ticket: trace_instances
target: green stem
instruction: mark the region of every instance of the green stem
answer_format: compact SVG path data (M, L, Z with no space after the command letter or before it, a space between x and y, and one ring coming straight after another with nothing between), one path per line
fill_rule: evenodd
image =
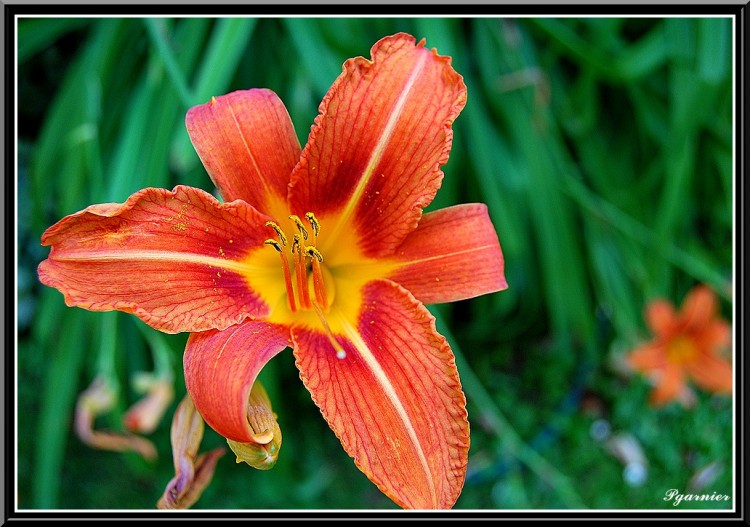
M140 322L136 324L147 342L152 355L156 377L172 380L173 376L172 351L166 342L162 334Z
M99 318L101 324L100 331L100 341L98 353L97 375L104 377L109 385L115 393L119 392L119 384L115 366L116 342L113 337L117 332L117 312L108 312L102 314Z
M70 417L75 407L77 382L80 373L83 368L85 347L80 343L87 342L87 334L85 330L85 319L77 313L71 314L65 313L60 320L65 330L54 343L55 353L51 353L49 367L44 374L44 381L40 387L42 393L39 419L36 423L36 435L31 442L34 454L33 476L31 482L32 490L32 507L42 509L54 509L60 506L63 465L65 461L65 453L69 438ZM30 350L42 354L53 347L51 340L37 344L32 342Z

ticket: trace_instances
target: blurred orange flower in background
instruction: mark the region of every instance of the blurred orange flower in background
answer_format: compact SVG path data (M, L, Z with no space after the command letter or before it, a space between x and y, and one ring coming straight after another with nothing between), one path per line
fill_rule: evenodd
M687 389L686 378L690 377L695 384L706 390L718 393L732 394L732 364L719 353L731 344L730 325L718 314L718 302L715 294L708 286L698 285L691 290L685 298L678 313L669 301L658 299L650 302L645 311L646 323L654 334L654 339L634 349L627 357L627 363L631 368L648 376L654 381L655 387L650 396L650 402L655 405L661 405L680 398Z

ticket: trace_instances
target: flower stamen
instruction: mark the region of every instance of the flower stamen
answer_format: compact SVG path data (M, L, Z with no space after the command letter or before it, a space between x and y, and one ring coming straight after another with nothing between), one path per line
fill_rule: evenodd
M314 247L307 247L306 250L307 255L311 258L313 281L315 297L316 302L323 311L327 311L329 306L322 271L321 265L323 258L319 251Z
M320 223L312 212L305 213L305 217L308 221L312 229L313 233L313 246L317 246L317 238L320 232Z
M272 228L276 233L282 246L285 247L287 244L287 239L279 225L272 221L269 221L264 225Z
M300 303L303 309L309 310L311 306L307 284L307 273L304 248L304 244L300 235L295 233L293 240L291 250L295 258L295 265L297 288L300 298Z
M268 239L264 243L274 248L280 255L282 262L286 290L290 308L292 312L297 312L297 304L301 310L314 310L325 332L339 359L345 358L347 353L335 337L325 316L330 307L322 267L323 257L316 246L318 237L320 233L320 222L311 211L304 215L312 232L312 239L310 240L310 233L298 216L290 214L289 218L294 224L299 232L294 234L289 248L294 262L295 285L293 282L290 267L284 249L288 246L288 241L279 225L271 220L264 225L273 229L279 240ZM312 272L313 291L314 295L311 299L308 277L308 271ZM312 241L310 245L305 244L306 240ZM308 257L310 261L310 269L308 269Z
M288 218L294 222L297 228L302 235L304 241L307 241L309 237L309 234L304 225L298 216L294 215L290 215Z
M265 240L264 244L273 246L279 253L282 253L283 251L281 244L275 240L271 239L266 239L268 240Z
M306 254L312 259L313 259L315 260L322 264L323 258L320 252L313 246L307 246L305 249Z
M278 235L280 243L272 239L265 240L264 243L273 247L278 251L281 259L285 285L290 310L294 313L297 311L291 277L291 273L286 255L283 252L283 246L286 246L287 240L279 226L273 222L267 222L266 225L272 228Z

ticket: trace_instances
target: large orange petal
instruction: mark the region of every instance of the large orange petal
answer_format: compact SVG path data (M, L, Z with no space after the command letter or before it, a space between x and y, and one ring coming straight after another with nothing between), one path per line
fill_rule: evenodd
M662 405L679 398L681 393L685 387L684 371L680 366L667 362L664 367L658 374L655 387L651 393L650 398L651 403L655 405Z
M299 158L300 146L286 108L275 93L266 89L251 89L232 93L214 98L208 103L191 108L186 114L186 126L192 142L208 173L226 201L242 199L266 214L278 216L277 204L286 204L287 190L290 175Z
M727 361L711 353L701 351L695 360L688 363L685 366L695 383L702 388L710 391L728 394L732 392L733 380L732 365Z
M222 331L215 330L191 334L188 340L183 359L186 387L198 411L209 426L226 438L243 443L255 442L254 438L266 431L251 429L248 420L248 398L254 382L262 367L274 356L289 345L289 331L287 327L255 321L247 321Z
M730 325L722 319L714 319L699 333L694 336L700 347L710 353L719 352L722 348L726 348L730 346L732 341L731 330Z
M388 277L406 288L422 303L435 303L452 302L502 290L507 288L504 272L504 259L494 227L487 213L487 207L483 204L466 204L447 208L425 214L422 218L417 229L410 233L394 254L400 266Z
M326 336L308 329L292 328L292 335L300 376L329 424L356 465L388 496L402 507L419 509L450 508L456 501L464 482L469 444L469 431L465 402L452 352L444 338L436 332L433 318L423 305L404 289L389 281L373 281L364 287L362 309L356 322L340 321L344 333L337 338L346 351L346 358L339 359Z
M313 211L326 227L326 239L321 239L323 255L329 245L336 243L337 233L354 228L359 233L361 249L366 256L388 256L417 225L423 208L431 202L441 183L443 174L439 167L447 162L452 139L451 124L465 104L466 90L462 77L452 69L450 57L441 57L407 34L399 34L379 40L371 49L372 62L360 57L345 61L343 73L335 82L324 99L300 161L292 174L289 197L293 213L299 215Z
M677 328L678 322L673 306L666 300L658 299L650 302L646 308L645 317L648 327L658 336L664 339L668 339Z
M682 321L686 328L693 332L701 331L706 327L714 316L718 308L718 303L715 293L708 286L698 285L691 290L685 298L681 307L681 311Z
M64 294L66 304L96 311L119 310L134 314L156 329L171 333L225 328L250 316L265 316L270 309L248 285L242 275L249 253L262 245L268 233L264 223L268 218L243 202L222 205L208 193L191 187L177 186L173 191L151 188L138 191L123 204L95 205L63 219L48 229L42 237L42 245L52 246L49 258L39 265L38 272L41 282L58 289Z
M663 344L656 342L651 342L642 345L633 350L627 355L626 360L630 367L637 371L644 372L648 372L661 369L666 365L666 355Z

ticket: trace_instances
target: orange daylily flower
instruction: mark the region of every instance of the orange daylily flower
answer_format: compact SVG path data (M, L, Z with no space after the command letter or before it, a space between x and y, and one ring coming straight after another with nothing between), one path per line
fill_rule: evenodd
M450 508L458 498L465 478L469 441L467 412L453 353L424 304L456 301L505 289L504 262L497 236L484 204L466 204L422 214L440 187L452 140L452 123L467 101L463 78L452 69L450 60L404 33L382 39L371 48L372 60L361 57L348 60L320 106L306 146L302 151L285 107L274 93L263 88L232 92L189 110L185 121L193 145L226 203L197 188L178 186L171 190L149 188L136 193L123 204L97 204L61 220L44 234L42 244L52 246L49 258L38 267L41 281L62 291L67 304L94 310L116 309L132 313L162 332L191 332L184 355L185 382L190 396L205 421L221 435L235 442L255 442L247 411L248 396L260 369L281 350L292 346L301 379L337 437L360 470L397 504L406 508Z
M626 358L631 368L649 375L657 383L649 398L653 404L660 405L679 398L687 388L686 377L690 377L699 387L714 392L732 394L732 365L718 353L731 343L730 326L718 315L718 303L715 293L706 286L698 285L684 299L679 313L676 313L671 303L661 299L653 301L647 306L645 317L647 324L655 335L653 340L633 350Z

